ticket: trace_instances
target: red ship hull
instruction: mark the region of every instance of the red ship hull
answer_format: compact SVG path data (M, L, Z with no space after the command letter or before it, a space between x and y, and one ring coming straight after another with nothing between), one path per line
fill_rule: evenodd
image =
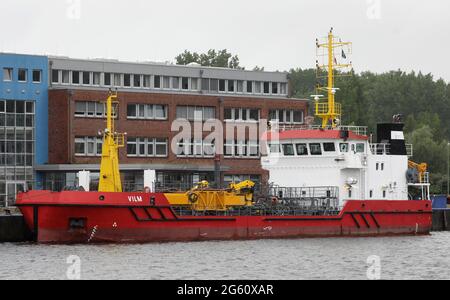
M55 193L47 191L32 191L18 195L17 203L29 227L34 234L36 241L42 243L132 243L221 240L245 240L269 238L340 237L380 236L397 235L426 235L431 231L432 221L432 210L430 201L348 201L338 216L178 216L170 205L163 194L76 192L67 192Z

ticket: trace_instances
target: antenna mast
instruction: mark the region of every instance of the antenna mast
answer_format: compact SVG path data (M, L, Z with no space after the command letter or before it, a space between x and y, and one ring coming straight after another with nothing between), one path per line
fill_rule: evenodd
M313 95L316 106L315 115L322 119L322 127L325 128L327 127L336 128L339 124L342 113L341 104L335 102L335 94L339 89L334 86L335 77L347 76L346 71L351 70L352 63L345 63L352 51L352 43L348 42L342 42L340 38L336 37L333 33L333 29L332 27L328 35L322 43L318 39L316 40L317 54L317 59L316 63L317 71L317 79L318 83L316 89L316 95ZM321 96L321 92L327 93L327 99L320 101ZM326 86L323 86L319 83L323 80L327 80ZM336 59L336 54L341 56L340 60ZM322 63L318 62L321 58Z

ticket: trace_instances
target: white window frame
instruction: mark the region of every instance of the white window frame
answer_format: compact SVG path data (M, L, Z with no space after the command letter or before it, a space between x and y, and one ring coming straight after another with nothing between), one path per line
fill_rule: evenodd
M97 137L76 137L75 139L74 146L74 152L75 156L80 157L97 157L101 156L102 151L98 151L102 149L103 142L103 138ZM75 145L78 143L83 143L84 145L84 153L76 153L76 147ZM94 143L94 147L93 152L92 154L88 152L88 145L89 141Z
M38 84L42 83L42 79L43 71L40 69L32 69L32 83L37 84ZM39 81L35 81L34 78L34 74L35 72L39 72Z
M4 67L3 70L3 81L6 82L12 82L14 78L14 68L8 67ZM5 79L5 75L7 71L8 72L10 71L9 75L10 79Z
M24 68L18 68L17 77L17 81L20 83L24 83L28 82L28 69ZM19 79L20 73L21 71L25 71L25 80L21 80Z

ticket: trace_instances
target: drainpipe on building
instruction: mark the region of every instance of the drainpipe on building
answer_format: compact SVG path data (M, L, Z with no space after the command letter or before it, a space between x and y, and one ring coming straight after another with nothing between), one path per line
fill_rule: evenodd
M68 100L67 119L69 123L67 128L68 130L67 134L68 140L69 151L66 152L69 154L68 161L71 163L75 163L74 158L74 135L72 138L72 126L73 120L72 118L73 116L71 112L72 110L71 108L73 100L73 96L74 92L70 89L68 92Z
M223 155L216 154L215 161L215 181L218 189L223 187L223 182L221 170L222 163L223 159ZM221 123L222 124L224 124L224 98L220 96L218 100L219 104L219 111L218 116ZM222 150L223 148L223 138L220 144L219 142L219 147L220 145ZM216 150L217 152L217 148L216 146Z
M53 62L54 61L49 61L49 67L48 78L49 86L51 89L53 81L52 78Z
M203 94L203 78L204 70L200 70L199 83L200 90L200 94Z

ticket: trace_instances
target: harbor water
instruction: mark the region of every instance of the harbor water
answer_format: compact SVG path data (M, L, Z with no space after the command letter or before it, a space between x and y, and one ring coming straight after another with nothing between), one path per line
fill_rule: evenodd
M249 280L266 279L450 279L450 232L443 232L425 236L412 237L307 239L179 243L135 245L39 245L30 243L12 244L0 244L0 279L180 279L185 280L208 279L245 279ZM74 264L79 275L73 277ZM371 271L376 266L376 273Z

